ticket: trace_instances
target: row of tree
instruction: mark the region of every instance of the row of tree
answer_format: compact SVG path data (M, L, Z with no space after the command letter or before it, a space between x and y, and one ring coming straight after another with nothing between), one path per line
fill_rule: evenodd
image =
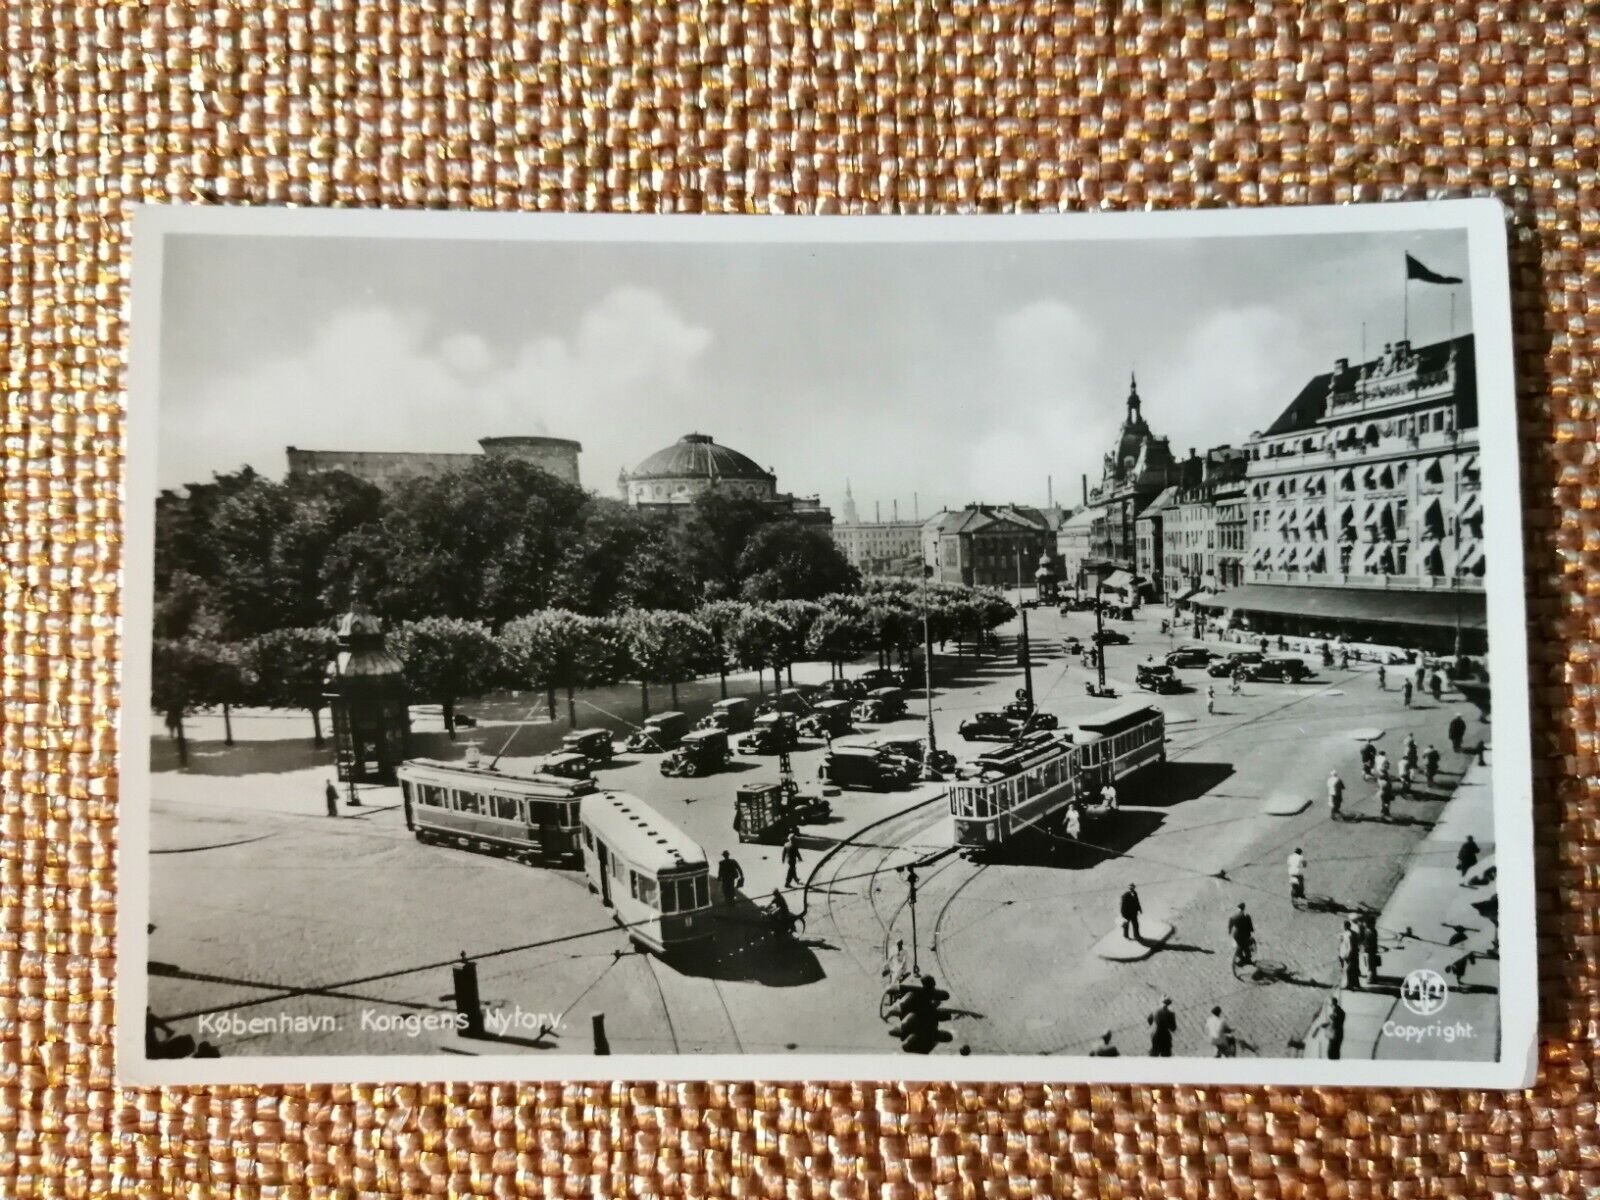
M559 692L565 694L568 721L576 726L576 690L636 681L647 712L651 686L668 687L675 705L678 683L718 673L724 696L730 670L770 671L776 686L796 662L827 661L838 674L845 664L875 653L880 663L907 658L927 632L934 643L974 640L1014 617L1015 610L1002 594L988 589L884 579L870 582L862 591L827 595L820 600L710 601L689 612L639 607L606 617L549 607L512 619L496 630L484 622L443 615L398 623L387 636L413 702L438 703L453 737L458 702L502 689L542 689L553 721ZM197 708L221 709L227 741L232 744L231 709L243 704L308 710L319 746L328 667L338 645L329 625L275 629L233 642L194 637L158 638L153 661L154 700L184 754L182 716Z
M485 624L496 631L521 614L550 608L603 617L645 608L690 612L714 600L814 599L859 588L859 577L824 528L802 524L760 502L709 492L680 512L644 511L592 494L525 461L485 457L459 469L402 483L386 492L343 472L331 472L273 480L246 469L160 495L156 515L156 631L158 638L208 637L237 642L275 630L321 626L359 601L391 623L446 616Z

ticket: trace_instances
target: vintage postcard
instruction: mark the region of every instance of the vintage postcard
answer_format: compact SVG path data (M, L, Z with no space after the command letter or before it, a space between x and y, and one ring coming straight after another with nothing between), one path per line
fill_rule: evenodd
M1263 211L949 218L730 218L145 208L135 219L128 492L117 1070L126 1083L653 1078L897 1078L1517 1087L1532 1077L1536 1019L1527 665L1505 214L1492 200Z

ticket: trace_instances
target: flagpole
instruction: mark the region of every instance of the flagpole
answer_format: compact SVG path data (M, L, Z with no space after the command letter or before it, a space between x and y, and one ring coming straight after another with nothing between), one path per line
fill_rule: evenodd
M1408 270L1403 292L1403 340L1409 340L1409 290L1410 274Z
M1452 287L1450 293L1450 337L1453 338L1455 333L1456 297L1456 288Z

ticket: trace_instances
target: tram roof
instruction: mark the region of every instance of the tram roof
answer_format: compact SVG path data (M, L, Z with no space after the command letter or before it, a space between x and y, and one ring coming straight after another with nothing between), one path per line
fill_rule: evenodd
M622 857L634 866L657 871L708 865L706 854L702 847L645 801L628 793L607 791L586 797L580 810L580 820Z
M464 761L448 762L423 758L405 760L398 768L400 773L416 775L420 779L429 778L455 786L473 785L528 794L555 792L570 796L585 795L597 789L595 781L551 775L533 770L502 770L483 762L473 765Z
M1121 703L1101 712L1077 719L1074 723L1077 727L1093 733L1101 733L1140 723L1162 713L1158 707L1143 701L1134 700Z

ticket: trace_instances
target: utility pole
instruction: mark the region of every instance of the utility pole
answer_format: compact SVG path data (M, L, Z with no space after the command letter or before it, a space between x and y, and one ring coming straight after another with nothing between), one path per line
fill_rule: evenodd
M1106 648L1103 637L1104 630L1102 600L1103 577L1098 577L1095 592L1096 648L1096 661L1099 691L1103 693L1106 688L1105 656Z
M1017 553L1018 606L1021 617L1020 657L1025 676L1025 687L1026 697L1031 710L1034 700L1034 691L1031 670L1031 660L1027 609L1022 602L1022 551L1019 545Z
M937 752L935 728L933 713L931 677L932 655L931 631L928 602L928 580L933 568L925 565L923 569L922 604L922 619L924 639L924 677L927 729L924 756L924 770L927 777L932 778L935 772L934 763Z
M914 862L905 868L908 887L908 904L911 921L912 961L912 972L920 978L920 964L918 954L918 940L916 914L917 878Z

